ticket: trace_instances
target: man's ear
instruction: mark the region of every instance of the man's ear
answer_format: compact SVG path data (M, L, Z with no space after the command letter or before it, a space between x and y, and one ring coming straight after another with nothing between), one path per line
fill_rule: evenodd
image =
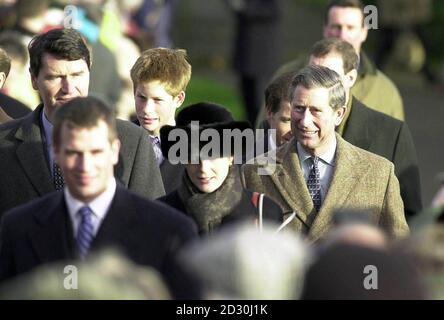
M348 83L348 87L351 88L353 87L356 82L358 75L358 73L356 69L352 69L352 70L345 74L345 79Z
M334 111L337 117L336 117L335 121L335 125L336 127L340 125L345 115L346 111L346 106L341 106L343 107L340 107L336 110Z
M111 146L113 153L113 157L112 161L113 165L115 165L117 164L119 159L119 155L121 144L120 140L116 138L111 144Z
M186 93L185 95L185 91L182 90L175 98L176 100L176 109L180 107L183 103L185 99Z

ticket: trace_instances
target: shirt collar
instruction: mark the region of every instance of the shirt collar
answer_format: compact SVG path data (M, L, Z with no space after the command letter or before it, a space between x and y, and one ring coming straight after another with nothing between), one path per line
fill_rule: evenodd
M275 139L272 138L274 138L272 134L269 133L268 136L268 149L271 150L275 150L277 147Z
M113 177L108 185L106 190L92 201L89 203L85 203L77 199L70 193L69 189L65 185L64 193L68 210L71 217L75 217L80 208L86 205L89 206L95 216L100 219L100 220L104 218L109 208L110 207L116 191L116 181L114 177Z
M324 161L323 162L332 166L334 165L334 161L337 143L336 136L334 136L334 138L333 142L324 153L318 156L320 160ZM304 162L308 159L312 157L312 155L307 152L300 144L301 143L297 142L297 147L298 155L301 161Z

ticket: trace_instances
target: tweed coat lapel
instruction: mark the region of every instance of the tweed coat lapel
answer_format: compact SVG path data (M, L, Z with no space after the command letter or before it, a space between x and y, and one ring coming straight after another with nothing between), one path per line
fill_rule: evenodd
M45 154L46 150L42 140L40 124L40 116L44 106L40 105L29 115L25 119L22 126L15 132L15 138L20 142L16 150L16 154L19 162L31 183L40 195L46 194L55 190L52 181L51 175Z
M276 171L271 175L271 179L284 199L288 204L296 213L303 222L308 225L310 224L310 213L314 211L314 206L304 179L303 176L298 157L295 138L285 144L283 148L278 149L276 155Z
M337 142L337 146L334 171L329 188L320 210L316 216L310 229L308 236L311 240L316 240L322 236L331 225L332 221L332 213L336 210L346 206L348 198L364 175L368 172L369 166L352 148L349 144L336 133Z

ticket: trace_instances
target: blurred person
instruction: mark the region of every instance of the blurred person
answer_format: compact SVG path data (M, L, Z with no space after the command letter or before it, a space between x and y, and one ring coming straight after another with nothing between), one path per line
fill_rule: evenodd
M10 65L11 65L9 56L6 53L1 47L0 49L0 88L2 88L5 82L10 70ZM1 105L0 106L0 124L8 121L12 120L12 118L8 116L8 115L3 109Z
M11 105L11 106L7 111L10 116L15 119L25 116L31 111L31 107L35 107L40 101L38 93L34 91L28 74L29 66L29 61L27 48L20 39L20 34L15 31L9 30L0 32L0 47L6 51L11 60L11 66L8 80L5 84L0 95L0 103Z
M343 84L346 90L346 110L343 120L336 130L345 140L358 147L384 157L395 164L395 173L399 181L401 191L401 195L404 205L406 218L410 218L422 210L420 181L418 161L412 136L406 123L393 118L369 108L353 96L351 91L357 79L358 57L353 47L345 41L334 38L320 40L315 43L311 50L309 64L318 65L330 68L339 74L343 79Z
M211 103L203 102L186 107L177 115L176 126L165 125L160 130L163 155L170 160L173 155L172 150L176 143L168 139L170 135L181 131L188 139L188 155L192 157L184 160L191 160L184 164L185 169L181 177L177 177L182 182L176 190L159 199L160 200L193 218L198 226L199 232L203 235L213 232L223 226L245 220L261 225L261 221L273 221L278 224L283 222L282 211L278 204L267 197L262 197L258 194L242 187L238 167L234 162L234 157L239 155L242 150L234 149L233 137L229 140L223 139L226 130L236 130L242 132L250 127L247 122L234 121L232 115L225 107ZM194 122L198 122L198 133L206 130L217 133L217 149L206 155L201 150L208 147L207 140L199 135L197 141L192 137L197 128L193 129ZM193 148L198 148L199 159L193 159ZM226 144L230 142L230 149ZM244 149L245 145L240 148Z
M444 227L442 223L442 212L441 215L441 221L429 221L429 223L416 227L412 227L412 235L408 238L396 244L395 249L412 258L419 273L424 282L429 293L429 299L433 299L444 300Z
M173 42L171 38L171 26L172 28L175 10L180 0L145 0L133 14L133 20L138 27L139 36L134 32L130 33L139 41L143 49L158 47L173 48Z
M428 292L411 258L396 251L384 251L363 246L340 243L328 248L317 257L307 271L301 299L306 300L420 300L428 298Z
M9 209L56 190L60 190L63 185L63 177L59 169L54 163L51 136L53 129L53 119L55 111L67 102L76 97L83 97L88 95L91 60L90 53L81 35L75 29L55 29L34 38L29 47L31 63L30 71L33 87L39 92L43 102L34 111L24 118L0 126L0 160L4 164L3 169L0 173L0 214ZM115 169L115 176L124 186L137 193L150 199L156 198L164 194L163 185L152 147L145 132L130 122L117 120L117 128L121 146L119 156L119 162Z
M204 289L204 299L238 299L268 300L299 299L303 286L304 276L310 257L308 246L292 233L283 231L276 234L276 226L272 224L265 224L261 233L253 225L243 223L223 230L217 234L204 239L200 242L185 248L180 254L180 261L201 283Z
M233 65L239 76L241 91L248 121L254 125L263 100L263 93L269 79L279 62L280 51L279 38L283 8L283 2L279 0L224 0L235 15L236 21L236 31L233 52Z
M149 135L151 143L156 154L157 163L159 165L165 190L167 194L175 190L179 186L180 182L178 178L182 176L184 169L182 164L173 164L163 157L161 148L162 140L160 137L160 130L163 126L168 125L174 126L176 124L175 115L178 108L183 104L186 94L185 92L191 77L192 69L186 51L182 49L153 48L143 52L132 67L130 72L133 86L133 96L137 118L136 124L139 125L147 131Z
M389 246L389 239L382 229L381 229L372 221L371 212L364 210L348 210L342 209L334 212L333 216L334 224L333 228L329 231L321 245L324 249L340 243L362 246L375 249L386 250Z
M54 160L60 168L63 174L65 185L62 192L53 192L45 196L12 209L4 214L0 228L0 282L34 269L38 266L56 261L86 259L90 253L106 247L117 247L126 256L137 264L153 267L163 275L176 294L186 294L187 288L181 286L180 272L176 270L175 256L180 247L197 236L197 230L193 221L177 211L159 202L149 200L130 192L114 178L114 168L118 162L121 143L118 138L116 119L112 109L99 99L91 97L77 97L57 109L52 117L54 126L52 135L54 155Z
M432 19L432 11L433 7L432 0L394 0L390 1L377 1L377 6L379 10L380 14L378 34L376 46L375 61L377 67L382 69L385 66L393 48L402 35L412 35L419 41L418 45L423 47L424 56L422 61L411 61L409 66L413 67L413 64L419 64L418 69L424 76L427 82L433 85L443 86L444 82L439 73L433 70L430 59L430 54L433 48L430 37L427 33L426 26ZM402 54L407 55L403 51Z
M393 117L402 121L405 119L404 108L401 96L397 87L385 74L378 69L362 49L362 47L367 38L368 32L368 28L365 22L364 9L363 3L359 0L330 0L327 5L324 18L323 35L324 38L338 38L349 42L354 48L359 57L358 75L355 84L351 90L352 95L368 107ZM303 67L306 63L306 58L291 61L280 67L276 74L279 74L290 71L297 71ZM264 118L263 112L258 120L259 124Z
M86 261L68 263L53 263L38 267L29 273L5 283L0 288L0 299L5 300L124 300L168 300L172 298L167 286L158 272L153 268L146 266L140 266L133 263L116 250L107 249L99 252ZM76 272L77 277L71 284L70 277ZM77 289L72 289L70 285L75 285ZM64 287L67 282L68 288Z
M279 148L256 158L254 164L246 164L242 166L242 179L244 187L264 193L280 204L285 212L294 212L296 216L289 225L297 232L307 236L310 241L316 241L324 237L332 225L332 211L339 208L368 209L378 225L392 237L402 237L408 233L398 181L394 173L394 165L387 159L354 146L343 139L335 130L341 123L346 111L346 91L343 85L341 76L334 71L326 67L310 65L302 70L295 76L289 89L291 102L291 124L293 139ZM271 158L276 165L273 168L269 161L264 165L262 160ZM259 174L259 169L270 172L268 175Z

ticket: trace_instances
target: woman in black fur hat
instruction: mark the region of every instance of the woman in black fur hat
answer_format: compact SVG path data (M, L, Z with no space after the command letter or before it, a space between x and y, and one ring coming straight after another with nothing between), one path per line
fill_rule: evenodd
M191 216L197 224L201 234L209 233L221 225L247 219L261 226L263 221L269 221L281 224L284 217L281 208L273 200L257 193L244 189L240 181L239 167L233 163L235 158L241 156L245 153L245 142L240 150L235 150L232 138L227 138L227 130L238 130L239 135L244 129L250 129L250 125L246 122L235 121L229 111L223 107L215 104L202 102L192 105L182 110L176 118L176 126L164 126L161 130L162 151L165 157L172 161L185 163L186 170L181 178L182 182L178 189L159 199L169 205ZM227 142L231 143L227 148Z

